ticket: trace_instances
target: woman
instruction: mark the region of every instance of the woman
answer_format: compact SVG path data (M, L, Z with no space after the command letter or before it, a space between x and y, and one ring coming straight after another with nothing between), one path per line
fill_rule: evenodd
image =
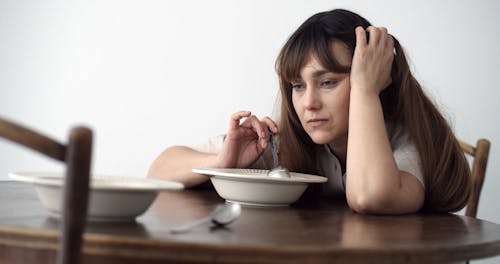
M323 186L321 192L326 195L345 192L348 204L353 210L363 213L392 214L412 213L420 210L439 212L456 211L465 206L471 189L470 172L467 162L448 124L412 76L402 48L396 39L387 33L387 29L374 27L365 19L350 11L339 9L316 14L304 22L289 39L278 56L276 67L280 78L281 106L279 125L267 117L260 120L249 112L244 111L233 114L227 134L224 138L216 138L215 150L174 147L168 149L158 157L151 167L149 175L153 177L181 181L189 187L206 181L206 177L192 173L191 169L196 167L241 168L250 167L266 167L265 151L268 146L270 132L279 134L279 147L282 165L292 171L323 175L329 178L329 182Z

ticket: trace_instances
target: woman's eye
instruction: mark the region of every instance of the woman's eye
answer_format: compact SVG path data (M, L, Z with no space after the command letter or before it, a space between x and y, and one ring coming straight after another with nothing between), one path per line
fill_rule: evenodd
M338 82L337 80L333 79L327 79L329 80L325 80L320 83L320 86L323 87L330 87L335 86Z
M292 88L292 89L297 90L303 89L304 87L305 86L301 83L293 83L291 84Z

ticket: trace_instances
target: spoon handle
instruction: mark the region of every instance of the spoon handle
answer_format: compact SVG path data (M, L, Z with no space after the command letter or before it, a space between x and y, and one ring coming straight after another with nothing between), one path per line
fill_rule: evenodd
M187 232L193 228L194 227L211 221L211 216L196 220L188 224L176 227L170 229L170 233L174 234L178 234Z
M276 146L275 139L275 138L272 132L270 132L270 140L272 153L274 166L275 168L279 166L279 159Z

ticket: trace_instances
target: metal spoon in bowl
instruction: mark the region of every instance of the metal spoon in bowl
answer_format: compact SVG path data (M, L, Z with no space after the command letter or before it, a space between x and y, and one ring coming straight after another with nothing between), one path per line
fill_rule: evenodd
M275 138L272 132L270 130L270 140L272 153L274 166L276 166L266 174L270 177L279 178L290 178L289 170L285 168L284 168L280 165L279 158L276 146L275 139Z
M234 203L230 203L228 204L218 205L207 217L200 219L188 224L170 229L171 234L176 234L183 233L187 232L194 227L210 221L218 226L223 226L229 224L238 218L241 213L241 205Z

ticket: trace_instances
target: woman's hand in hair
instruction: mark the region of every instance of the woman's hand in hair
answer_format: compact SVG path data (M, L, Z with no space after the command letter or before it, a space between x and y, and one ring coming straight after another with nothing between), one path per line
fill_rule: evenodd
M232 115L231 118L228 131L223 144L221 152L217 155L217 163L218 167L227 168L244 168L250 166L262 154L269 144L269 129L274 133L278 133L278 128L274 121L267 117L260 120L249 111L240 111ZM244 120L240 122L243 118Z
M361 27L356 27L356 46L352 62L350 79L351 83L351 89L360 89L365 92L378 94L386 88L392 81L390 76L392 64L394 57L393 48L394 50L394 41L391 35L387 34L387 29L383 27L374 27L370 26L365 30ZM370 35L367 41L367 33Z

